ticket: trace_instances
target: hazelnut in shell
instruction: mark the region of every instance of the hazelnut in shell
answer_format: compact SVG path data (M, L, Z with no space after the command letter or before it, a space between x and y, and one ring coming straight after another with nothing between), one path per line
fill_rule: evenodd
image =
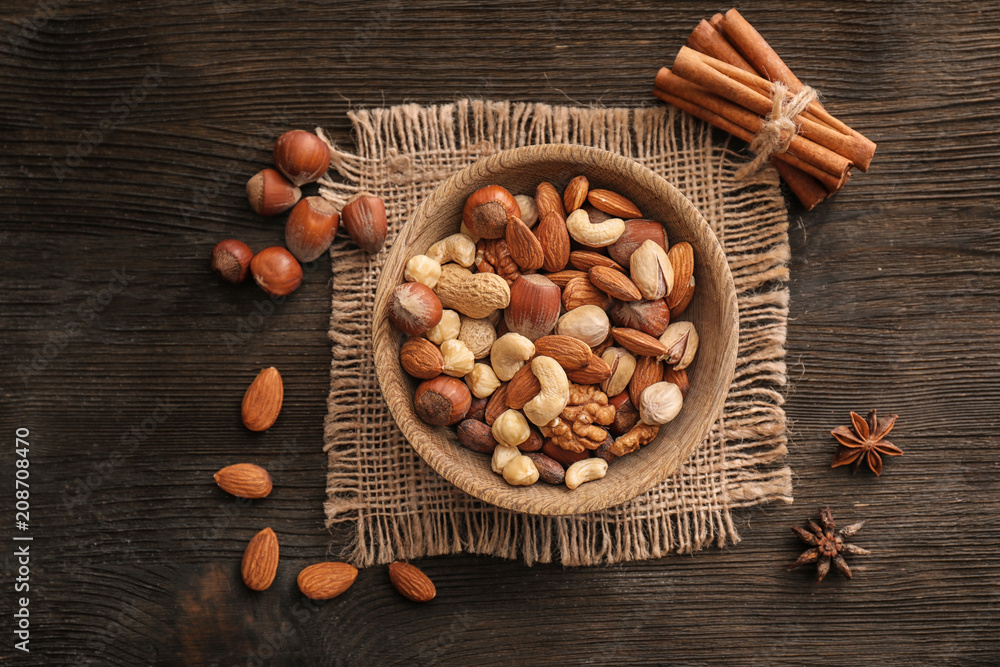
M263 216L273 216L289 210L301 199L301 190L282 176L276 170L268 168L260 171L248 181L246 188L249 203L252 209L257 213Z
M561 289L544 275L536 274L521 275L512 285L510 303L504 311L505 320L509 331L518 333L533 341L550 333L554 328L559 318L561 302Z
M384 202L378 197L365 193L359 193L348 200L341 212L341 218L346 230L354 242L363 250L371 254L378 252L385 243L387 232L387 220Z
M463 209L463 223L480 237L486 239L504 238L509 217L520 217L520 207L515 198L510 192L498 185L491 185L482 188L473 193L467 200Z
M326 173L330 162L330 151L328 145L315 134L302 130L292 130L285 133L277 140L274 150L274 164L296 187L316 181Z
M301 266L288 250L279 246L274 246L263 250L253 257L251 264L251 271L257 284L266 292L273 296L286 296L296 290L302 282L303 272Z
M397 286L392 293L389 310L389 318L395 326L405 333L412 336L421 336L441 321L443 310L441 302L433 290L421 283L409 282Z
M300 262L310 262L321 256L330 246L336 234L339 224L339 215L333 205L317 195L303 199L293 208L286 223L285 232L286 246Z
M253 253L245 243L235 239L226 239L218 243L213 249L211 259L211 268L219 277L228 282L238 284L242 282L248 277Z
M435 378L424 381L417 388L414 397L415 410L419 418L426 423L435 426L447 426L455 424L462 420L470 408L472 397L470 390L463 381L449 376L442 375Z

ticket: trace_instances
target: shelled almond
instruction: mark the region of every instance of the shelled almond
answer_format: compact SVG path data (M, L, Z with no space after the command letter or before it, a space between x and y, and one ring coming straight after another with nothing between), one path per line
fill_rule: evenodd
M687 369L695 357L699 339L693 324L679 319L694 295L694 252L689 242L670 243L664 224L646 218L634 202L614 191L594 186L583 175L571 179L562 194L552 183L540 182L534 190L515 194L496 184L472 193L463 210L462 230L478 236L478 241L463 232L449 236L409 259L401 294L419 294L419 307L401 308L391 320L408 336L400 351L404 371L421 380L415 398L417 416L433 425L455 425L461 445L492 458L487 464L513 486L530 485L538 480L571 488L604 477L610 463L650 442L682 409L689 387Z

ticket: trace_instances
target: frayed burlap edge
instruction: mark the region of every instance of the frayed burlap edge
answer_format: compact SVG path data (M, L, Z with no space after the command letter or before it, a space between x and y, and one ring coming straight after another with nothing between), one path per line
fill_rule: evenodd
M580 108L467 100L440 106L409 105L352 112L358 153L354 154L333 147L332 166L343 182L321 181L321 194L339 206L358 190L371 192L384 198L391 218L387 248L371 258L340 238L331 250L333 271L331 384L325 428L325 449L329 455L327 525L350 523L355 529L341 556L360 566L462 551L523 560L528 564L557 560L566 565L588 565L640 560L739 542L731 510L773 501L792 502L791 470L780 462L787 453L782 391L786 381L784 341L787 321L787 217L774 169L766 169L749 182L736 180L740 159L724 147L713 145L706 126L667 107L636 109ZM509 148L540 143L578 143L630 156L668 179L689 197L707 218L726 250L738 294L741 329L737 369L723 414L694 455L675 475L647 493L620 506L588 515L552 518L518 514L487 505L461 492L431 470L402 438L381 396L371 359L371 312L380 268L392 239L420 202L442 180L482 156Z

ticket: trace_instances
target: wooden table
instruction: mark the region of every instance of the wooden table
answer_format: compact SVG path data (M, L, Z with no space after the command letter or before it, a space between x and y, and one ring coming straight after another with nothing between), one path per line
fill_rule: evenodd
M347 109L408 101L443 102L465 96L578 104L650 105L653 74L672 57L697 21L727 7L689 3L512 3L486 9L475 3L342 2L335 4L240 0L123 3L38 0L2 3L0 30L0 196L2 200L2 386L4 532L35 537L4 546L3 656L40 664L503 664L652 663L813 664L985 664L1000 661L1000 336L1000 133L1000 6L987 2L753 3L740 8L803 79L822 90L829 108L880 144L872 169L811 213L790 206L792 261L788 410L796 503L737 513L742 544L612 568L567 569L461 555L420 561L439 589L437 601L418 607L391 590L384 567L363 570L351 591L333 602L309 603L295 588L296 573L344 544L323 529L325 456L321 451L328 369L329 259L322 259L298 292L270 314L254 287L229 288L208 274L207 253L218 239L238 236L257 249L282 240L281 223L251 214L242 189L248 176L269 163L270 143L285 128L325 126L337 141L350 145ZM855 541L874 553L852 559L856 577L813 583L811 572L784 569L803 548L790 530L827 505L842 522L869 520ZM828 430L873 407L901 415L893 439L907 454L888 461L882 477L828 468L834 446ZM239 424L239 399L257 367L273 364L284 370L287 391L280 429L254 437ZM239 581L239 561L248 537L267 524L282 534L282 565L272 590L254 595ZM267 461L278 483L270 499L250 505L225 495L211 483L214 470L245 458ZM30 529L13 529L17 428L30 430ZM12 615L20 595L29 596L31 656L14 649ZM15 593L16 548L30 546L30 593Z

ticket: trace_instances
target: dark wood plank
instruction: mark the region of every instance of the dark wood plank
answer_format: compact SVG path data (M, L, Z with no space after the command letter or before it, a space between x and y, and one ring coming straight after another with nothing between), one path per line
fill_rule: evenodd
M207 252L221 237L240 236L257 249L282 242L281 223L256 217L246 207L242 184L269 161L270 142L283 128L323 126L349 147L349 108L411 101L429 103L465 97L631 106L652 104L651 78L710 9L696 3L513 2L481 7L476 3L296 3L230 0L141 2L43 2L0 6L0 261L3 265L0 376L3 430L30 427L32 488L31 661L36 664L300 664L483 663L990 664L1000 648L1000 483L996 429L1000 406L1000 233L998 229L1000 8L986 3L779 3L741 8L803 79L822 90L829 109L880 143L872 168L810 214L792 206L792 318L788 333L790 462L796 474L796 504L737 512L743 543L698 554L608 568L570 570L463 555L420 562L438 585L439 599L422 608L397 596L382 567L363 571L351 591L335 601L311 604L294 589L298 569L338 551L348 538L323 529L325 457L321 451L329 350L327 339L329 259L319 260L296 295L275 307L254 288L221 286L207 271ZM855 540L874 554L853 559L855 578L812 583L810 571L785 571L802 547L790 530L828 503L840 521L869 520ZM887 462L883 478L827 468L835 446L828 430L870 407L901 415L893 439L907 454ZM259 366L279 365L286 378L286 407L271 433L251 435L238 422L238 401ZM239 561L247 539L266 524L275 527L282 545L282 564L273 589L253 595L239 582ZM277 480L274 495L244 504L215 489L210 475L235 459L264 462ZM5 583L17 570L12 547L1 550ZM2 656L17 658L7 615ZM13 471L14 455L5 448L2 470Z

